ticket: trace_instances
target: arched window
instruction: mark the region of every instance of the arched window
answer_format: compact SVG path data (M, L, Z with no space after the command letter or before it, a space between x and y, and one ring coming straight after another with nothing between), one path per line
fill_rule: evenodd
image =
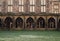
M11 17L6 17L5 22L4 20L5 24L5 27L9 30L11 27L12 29L13 21Z
M35 27L35 23L33 19L34 18L29 17L26 21L27 24L27 28L34 28Z
M19 17L17 18L15 24L16 22L16 29L18 27L22 28L23 26L23 19Z
M49 18L48 21L48 28L55 28L55 19L53 18Z
M44 28L45 26L45 21L41 16L37 21L37 28Z

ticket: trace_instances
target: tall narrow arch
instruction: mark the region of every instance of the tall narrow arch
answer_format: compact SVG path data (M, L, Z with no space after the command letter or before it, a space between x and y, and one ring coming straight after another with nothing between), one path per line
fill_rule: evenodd
M4 20L5 26L8 30L11 28L12 28L13 24L13 19L10 17L6 17L5 22Z
M55 28L55 19L51 17L51 18L48 19L48 28Z
M16 28L21 27L19 28L23 28L23 19L22 18L18 17L15 22L16 24Z
M26 20L27 28L35 28L35 23L33 18L30 17Z
M45 28L45 22L44 18L41 17L37 19L37 28Z

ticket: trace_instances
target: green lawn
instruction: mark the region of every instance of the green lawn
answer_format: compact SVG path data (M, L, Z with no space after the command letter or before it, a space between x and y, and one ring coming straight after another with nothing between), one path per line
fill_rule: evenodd
M60 31L0 31L0 41L60 41Z

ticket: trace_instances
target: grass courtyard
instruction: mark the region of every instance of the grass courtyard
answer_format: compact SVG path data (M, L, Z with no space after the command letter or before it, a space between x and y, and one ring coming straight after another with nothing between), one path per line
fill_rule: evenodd
M0 41L60 41L60 31L0 31Z

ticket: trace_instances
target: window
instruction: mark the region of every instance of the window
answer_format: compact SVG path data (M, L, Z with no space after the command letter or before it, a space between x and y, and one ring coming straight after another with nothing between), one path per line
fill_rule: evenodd
M52 8L52 13L59 13L59 5L53 5Z
M56 9L52 8L52 13L59 13L59 9Z
M13 6L12 8L13 2L13 0L7 0L8 2L8 12L13 12Z
M53 9L53 13L59 13L59 10L57 9Z
M30 12L34 12L34 8L35 10L34 6L30 6Z
M24 4L24 0L19 0L19 5L23 5Z
M13 0L8 0L8 5L13 5Z
M24 7L23 6L19 6L19 12L24 12Z
M55 13L59 13L59 9L58 5L55 5L54 7Z
M35 5L35 0L28 0L30 1L30 5Z
M41 12L46 12L46 0L41 0Z
M23 4L22 3L22 0L19 0L19 5Z
M12 6L8 6L8 12L12 12Z
M29 0L30 2L30 12L35 12L35 1L37 0Z
M46 12L46 6L41 6L41 12Z
M24 0L19 0L19 12L24 12Z
M19 12L21 12L22 8L23 7L19 6Z
M46 0L41 0L41 5L46 5Z
M55 11L54 12L54 13L58 13L60 11L57 10Z
M54 5L54 9L58 9L59 8L58 5Z

